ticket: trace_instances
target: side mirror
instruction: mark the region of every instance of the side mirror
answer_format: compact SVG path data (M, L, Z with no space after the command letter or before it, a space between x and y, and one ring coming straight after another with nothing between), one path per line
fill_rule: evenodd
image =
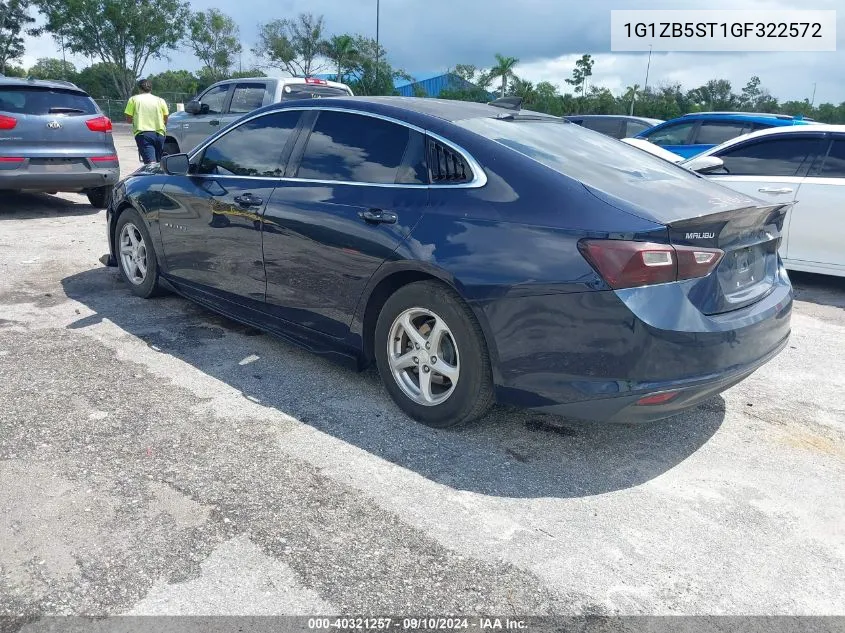
M162 170L169 175L188 175L190 167L189 159L187 154L182 153L180 154L174 154L163 157L161 161Z
M705 175L710 174L724 170L724 162L720 157L712 156L694 157L682 163L683 166L692 171Z
M185 105L185 111L190 114L200 114L202 108L202 104L197 100L190 100Z

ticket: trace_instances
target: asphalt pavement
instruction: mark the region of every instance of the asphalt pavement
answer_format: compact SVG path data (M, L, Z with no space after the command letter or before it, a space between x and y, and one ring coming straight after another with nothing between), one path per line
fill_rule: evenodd
M797 274L793 333L788 349L745 381L685 415L650 425L592 425L498 407L480 423L455 431L438 431L413 423L393 405L373 371L357 374L171 295L152 300L137 299L99 259L106 251L105 216L79 195L0 195L0 615L143 614L614 614L845 614L845 279ZM116 135L124 174L138 166L133 140L121 129Z

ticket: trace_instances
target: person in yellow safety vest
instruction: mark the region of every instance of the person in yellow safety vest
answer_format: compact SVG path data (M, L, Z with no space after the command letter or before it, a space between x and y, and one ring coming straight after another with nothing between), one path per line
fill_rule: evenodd
M152 94L152 86L150 80L143 79L138 84L140 93L131 97L126 105L125 112L127 122L132 124L133 132L140 156L144 164L160 162L163 153L166 124L169 116L169 112L166 102L162 99Z

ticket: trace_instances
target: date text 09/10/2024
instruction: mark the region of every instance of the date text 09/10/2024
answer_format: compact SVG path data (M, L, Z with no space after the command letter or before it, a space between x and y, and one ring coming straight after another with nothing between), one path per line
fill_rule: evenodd
M308 618L308 628L312 630L398 630L466 630L470 629L485 630L527 630L527 625L524 620L508 618L484 617L467 618L463 617L433 617L377 618L349 617L327 618Z

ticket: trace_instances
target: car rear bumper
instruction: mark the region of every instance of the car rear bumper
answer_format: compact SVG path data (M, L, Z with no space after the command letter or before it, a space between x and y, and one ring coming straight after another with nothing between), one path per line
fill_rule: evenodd
M76 192L116 184L119 179L119 168L116 166L112 168L101 168L83 172L55 173L32 173L25 169L7 170L0 170L0 189L20 191L55 192Z
M742 380L779 353L789 340L793 290L783 271L770 293L753 305L725 314L708 317L681 300L668 301L660 288L647 287L628 292L601 291L551 295L496 301L481 307L495 345L497 397L501 402L586 420L632 422L661 419L691 408ZM658 394L671 394L671 399L654 404L638 404L641 399Z

